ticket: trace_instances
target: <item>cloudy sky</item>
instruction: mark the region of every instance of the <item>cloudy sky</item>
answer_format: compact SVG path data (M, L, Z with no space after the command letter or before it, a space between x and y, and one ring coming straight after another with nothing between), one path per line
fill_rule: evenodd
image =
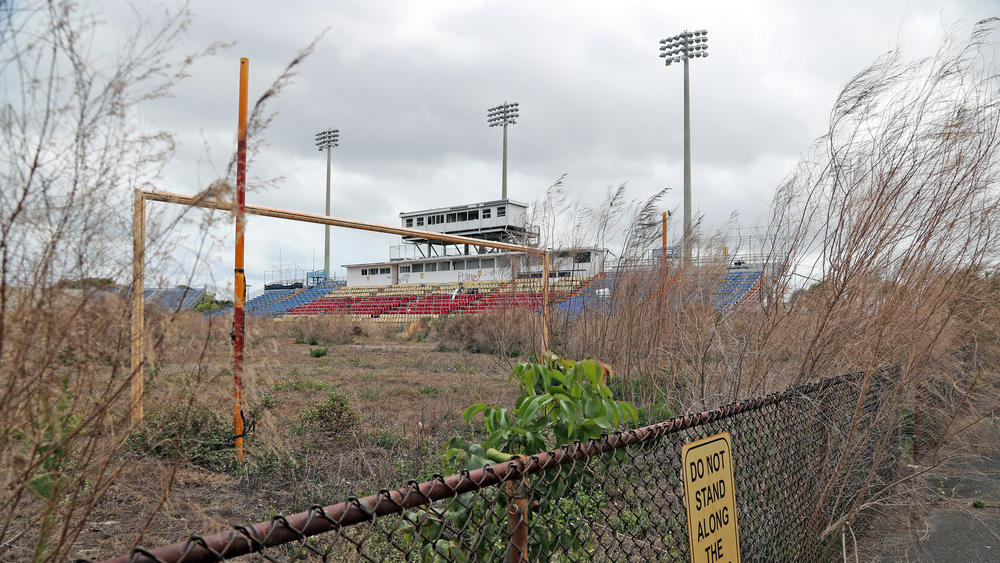
M691 62L693 182L694 208L708 230L720 226L736 211L742 226L763 222L774 189L824 130L831 104L843 83L885 51L901 45L908 58L930 55L947 34L965 40L974 22L1000 13L997 1L893 1L615 2L369 1L192 2L193 22L181 51L194 51L218 40L236 44L198 62L173 98L143 109L143 127L171 129L177 137L177 154L161 189L193 194L221 174L234 144L239 57L250 58L250 97L255 100L299 49L327 28L326 35L272 108L276 113L263 149L253 157L251 177L284 177L276 188L249 194L249 203L322 213L325 195L325 157L312 146L315 132L330 127L341 130L341 145L333 154L333 215L396 224L399 212L499 198L501 133L485 124L485 110L506 100L520 102L521 121L509 131L509 197L531 203L562 174L571 196L594 205L609 187L626 183L631 197L639 200L667 187L664 209L682 209L682 66L665 67L658 55L658 40L685 30L709 29L709 57ZM248 229L246 266L252 293L260 289L268 270L323 267L323 227L252 217ZM333 229L333 264L383 260L398 237ZM231 228L213 230L219 241L195 267L193 282L231 288ZM176 266L163 281L177 284L191 265L198 237L180 232L173 253ZM112 22L128 22L130 13L110 0L104 4Z

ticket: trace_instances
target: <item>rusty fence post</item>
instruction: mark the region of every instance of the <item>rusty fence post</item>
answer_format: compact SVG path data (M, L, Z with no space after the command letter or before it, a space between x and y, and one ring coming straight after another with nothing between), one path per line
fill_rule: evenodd
M524 491L523 481L506 481L505 488L508 498L507 516L508 520L508 563L528 563L528 558L527 548L528 544L528 498Z

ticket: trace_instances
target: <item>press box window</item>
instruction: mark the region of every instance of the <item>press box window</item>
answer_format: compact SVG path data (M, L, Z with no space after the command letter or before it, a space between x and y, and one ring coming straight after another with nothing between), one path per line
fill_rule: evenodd
M410 273L412 268L408 265L405 266L400 266L399 268L399 272L402 273Z
M451 213L446 215L446 221L447 223L451 223L456 222L456 217L457 217L456 213Z
M392 273L391 272L390 268L380 268L378 272L380 274L384 274L382 275L388 274Z
M482 210L482 217L483 219L487 219L491 218L491 211L493 211L489 208L486 208Z
M506 209L505 206L500 206L498 207L497 208L497 217L505 217L506 213Z
M416 225L419 226L424 226L424 217L418 217L416 220Z
M481 261L481 265L482 269L490 269L494 268L495 260L491 258L489 259L482 259Z
M366 269L362 269L361 271L361 275L363 276L367 276L368 274L368 270Z
M405 227L409 227L408 228L413 226L413 219L411 218L407 218L405 221Z
M466 212L459 212L455 215L457 215L456 220L459 222L463 222L468 220L468 213Z
M468 214L468 220L478 220L479 216L479 211L477 210L473 210L475 211L469 211Z
M439 262L438 265L438 271L448 271L450 270L451 262L446 261L444 262Z
M428 272L433 272L437 270L437 264L435 263L426 263L425 266L425 271Z
M422 264L413 264L412 267L412 272L415 273L422 273L424 270L424 265Z

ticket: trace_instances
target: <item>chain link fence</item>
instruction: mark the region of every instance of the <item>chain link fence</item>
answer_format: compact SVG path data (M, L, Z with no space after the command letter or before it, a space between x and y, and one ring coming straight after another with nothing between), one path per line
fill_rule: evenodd
M689 560L681 460L682 445L728 430L732 437L740 543L745 560L822 560L838 553L840 537L823 531L858 503L878 493L896 478L904 442L899 401L895 397L898 368L843 376L695 414L479 469L389 490L257 524L156 549L139 549L114 561L210 562L253 553L252 560L468 561Z

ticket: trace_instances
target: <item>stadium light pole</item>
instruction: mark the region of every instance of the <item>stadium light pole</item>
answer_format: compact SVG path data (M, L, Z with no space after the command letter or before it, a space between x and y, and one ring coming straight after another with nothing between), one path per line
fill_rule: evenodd
M666 66L682 61L684 65L684 134L684 195L683 238L684 266L690 265L692 249L691 200L690 128L689 59L708 57L707 44L707 30L701 30L690 32L686 30L679 34L660 41L660 57L665 59Z
M326 187L326 196L325 215L330 217L331 209L331 149L339 145L339 130L335 129L327 129L316 134L316 146L319 151L326 150L327 162ZM330 225L325 225L325 239L324 268L328 279L331 279L330 261L331 257L330 240Z
M502 200L507 200L507 126L515 124L519 114L519 104L515 102L513 103L504 102L503 104L488 109L487 120L489 127L503 126L502 173Z

